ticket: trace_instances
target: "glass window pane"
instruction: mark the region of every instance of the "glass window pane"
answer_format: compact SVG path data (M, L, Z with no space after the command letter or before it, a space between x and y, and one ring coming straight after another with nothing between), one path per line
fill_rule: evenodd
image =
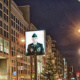
M0 25L2 28L2 21L0 19Z
M6 48L4 46L4 51L6 54Z
M0 9L0 15L2 18L2 11Z
M9 49L6 49L6 53L9 53Z
M2 4L0 2L0 9L2 9Z
M3 51L3 46L0 45L0 51Z
M4 47L7 47L6 40L4 40Z
M7 44L6 42L7 45L7 48L9 48L9 42L7 40Z
M0 45L3 45L3 40L4 39L0 38Z

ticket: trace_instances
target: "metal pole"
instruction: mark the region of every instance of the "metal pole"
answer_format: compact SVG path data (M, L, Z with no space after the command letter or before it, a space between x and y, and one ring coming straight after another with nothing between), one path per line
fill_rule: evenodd
M41 80L41 60L40 62L40 80Z
M31 80L32 80L32 67L33 69L32 65L33 61L32 63L32 56L30 56L31 60Z
M17 58L17 54L16 57L16 67L17 79L18 80L18 69Z
M34 57L35 69L35 80L37 80L37 55L35 53Z

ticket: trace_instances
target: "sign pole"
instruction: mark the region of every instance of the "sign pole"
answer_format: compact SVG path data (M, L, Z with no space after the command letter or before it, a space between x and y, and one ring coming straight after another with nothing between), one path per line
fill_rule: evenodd
M35 53L34 57L35 69L35 80L37 80L37 55Z
M17 54L16 57L16 68L17 80L18 80L18 69L17 58Z

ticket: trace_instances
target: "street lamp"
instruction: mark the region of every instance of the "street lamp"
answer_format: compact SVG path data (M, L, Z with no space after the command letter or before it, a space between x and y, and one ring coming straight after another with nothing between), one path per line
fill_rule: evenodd
M26 41L23 39L21 39L21 42L24 43Z
M18 40L22 43L24 43L25 42L25 38L23 37L22 37Z
M80 33L80 29L78 29L79 34Z
M78 52L80 56L80 48L78 51Z

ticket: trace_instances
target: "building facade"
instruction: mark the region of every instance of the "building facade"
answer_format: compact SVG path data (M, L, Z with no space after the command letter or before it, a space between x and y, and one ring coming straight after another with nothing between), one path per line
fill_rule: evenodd
M62 80L64 75L64 67L63 56L62 55L58 50L56 46L56 41L54 40L52 40L52 50L54 53L55 59L56 57L55 62L57 74L57 79Z
M27 23L27 21L24 17L24 12L21 11L19 7L15 4L13 0L0 0L0 64L1 62L0 67L0 80L31 80L31 72L30 57L25 56L25 43L21 43L21 38L24 38L25 36L25 31L28 31L29 29L29 19Z
M73 66L68 66L68 80L76 80L76 76L77 78L76 73Z
M64 64L64 80L68 80L68 66L66 58L65 57L63 58Z

